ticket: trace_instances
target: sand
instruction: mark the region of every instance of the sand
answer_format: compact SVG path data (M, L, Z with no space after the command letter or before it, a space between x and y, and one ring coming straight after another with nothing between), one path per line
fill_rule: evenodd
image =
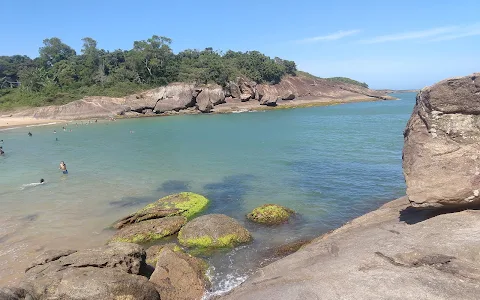
M62 120L44 119L39 119L31 117L2 117L4 116L0 117L0 130L3 129L14 128L23 127L27 127L30 125L44 125L61 123L66 122Z

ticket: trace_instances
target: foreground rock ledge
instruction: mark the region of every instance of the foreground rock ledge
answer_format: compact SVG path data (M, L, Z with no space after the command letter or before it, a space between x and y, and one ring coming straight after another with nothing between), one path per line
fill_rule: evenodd
M295 253L260 270L239 287L220 299L400 299L477 299L480 294L480 211L473 210L437 215L439 211L417 210L409 206L408 198L404 197L386 204L377 210L355 219L339 229L316 239Z
M432 86L422 89L417 96L417 100L414 110L405 130L405 141L403 155L403 165L407 188L407 194L413 206L430 207L480 205L480 72L469 76L444 80Z

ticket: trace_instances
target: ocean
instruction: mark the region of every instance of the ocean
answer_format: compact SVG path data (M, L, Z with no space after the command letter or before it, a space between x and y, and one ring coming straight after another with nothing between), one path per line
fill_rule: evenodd
M228 251L217 251L205 257L210 265L209 273L214 293L227 290L238 284L272 257L273 249L288 242L316 237L406 193L401 164L404 129L415 103L415 93L393 94L400 100L356 103L329 106L231 114L191 115L94 122L82 121L0 131L0 140L6 155L0 158L0 285L18 282L24 270L34 258L47 249L79 249L103 245L114 232L108 227L116 220L166 195L183 191L201 193L212 201L205 213L222 213L237 219L252 232L254 242ZM274 227L258 226L247 221L244 216L254 208L265 203L274 203L286 206L296 211L297 215L290 223ZM58 167L61 160L66 162L69 174L62 174ZM39 181L42 177L46 183L41 185L27 185Z

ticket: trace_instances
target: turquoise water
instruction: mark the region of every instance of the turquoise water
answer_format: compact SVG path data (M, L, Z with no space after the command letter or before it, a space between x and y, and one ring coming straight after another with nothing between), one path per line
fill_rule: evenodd
M58 125L0 131L6 156L0 158L0 273L3 283L17 281L22 269L12 267L13 263L21 267L45 249L90 247L103 244L113 233L106 229L113 221L165 195L186 190L204 194L212 201L207 213L223 213L238 219L252 231L255 241L228 253L216 254L207 258L212 266L211 274L215 290L226 289L252 271L271 253L270 249L287 241L317 236L404 194L405 188L401 167L402 133L415 101L415 94L398 94L399 101L370 102L321 107L223 115L203 115L148 118L110 122L68 124L65 131ZM290 207L298 212L298 217L290 223L276 228L256 226L245 221L244 215L258 205L272 202ZM64 176L57 167L61 160L66 162L70 174ZM36 182L41 178L47 180L45 185L25 188L21 185Z

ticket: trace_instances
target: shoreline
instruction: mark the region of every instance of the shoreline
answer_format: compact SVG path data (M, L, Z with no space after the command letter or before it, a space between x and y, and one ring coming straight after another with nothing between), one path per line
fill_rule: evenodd
M190 109L192 108L158 114L145 115L141 114L137 115L123 115L111 116L111 118L120 119L130 119L150 117L163 117L168 116L202 114L208 115L219 114L229 114L236 113L265 111L300 108L327 106L352 103L399 100L395 98L386 100L372 97L363 96L365 97L333 98L312 98L304 97L291 100L282 100L275 106L260 105L258 102L233 102L216 105L212 111L208 113L203 113L198 110ZM77 121L99 119L108 120L105 116L93 117L80 117L67 120L61 119L44 119L32 117L23 117L15 116L32 108L28 108L8 114L5 111L0 117L0 131L37 126L55 125L61 123L69 122L74 120Z

